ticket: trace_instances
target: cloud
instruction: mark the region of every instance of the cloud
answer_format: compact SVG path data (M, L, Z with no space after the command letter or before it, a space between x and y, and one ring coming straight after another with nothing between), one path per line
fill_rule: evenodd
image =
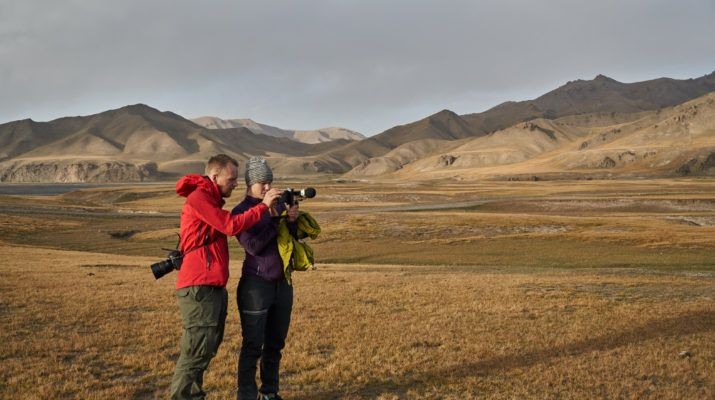
M502 101L533 98L571 79L590 79L599 72L625 82L667 76L683 78L698 76L715 70L715 24L715 5L709 0L688 0L676 3L661 0L605 1L367 1L194 1L172 0L104 2L75 0L2 2L0 10L0 121L29 117L41 120L67 115L88 114L139 101L187 116L214 115L226 118L246 117L287 128L314 128L337 124L372 135L397 124L407 123L448 107L459 113L480 112Z

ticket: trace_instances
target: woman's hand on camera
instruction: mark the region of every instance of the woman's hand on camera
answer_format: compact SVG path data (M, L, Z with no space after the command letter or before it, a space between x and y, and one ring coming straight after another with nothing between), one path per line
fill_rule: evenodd
M265 194L262 202L270 208L274 205L276 201L280 196L282 192L277 188L273 188L268 191Z

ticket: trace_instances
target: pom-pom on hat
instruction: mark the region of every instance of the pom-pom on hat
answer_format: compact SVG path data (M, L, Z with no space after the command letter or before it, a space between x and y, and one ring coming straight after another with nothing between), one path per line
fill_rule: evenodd
M273 182L273 174L271 168L267 164L265 159L261 157L252 157L247 161L246 166L245 177L246 185L250 186L256 183Z

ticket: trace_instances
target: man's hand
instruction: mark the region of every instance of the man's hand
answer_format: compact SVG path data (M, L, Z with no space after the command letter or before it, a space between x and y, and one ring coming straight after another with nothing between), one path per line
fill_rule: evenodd
M290 222L294 222L297 220L299 213L299 208L298 204L296 204L292 206L287 210L288 221Z
M273 188L268 191L265 194L262 202L268 206L270 208L274 205L276 201L280 196L282 192L278 189L277 188Z

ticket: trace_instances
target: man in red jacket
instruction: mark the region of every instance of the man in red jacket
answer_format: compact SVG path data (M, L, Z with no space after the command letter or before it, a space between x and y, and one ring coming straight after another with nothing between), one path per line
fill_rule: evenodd
M280 195L280 191L276 188L267 193L263 201L244 213L234 215L223 209L224 199L230 196L237 184L238 172L238 161L224 154L220 154L210 158L206 167L206 176L186 175L176 183L176 193L187 198L181 212L180 231L180 249L184 255L182 264L177 276L176 291L183 322L184 331L180 344L181 350L171 385L171 399L203 399L206 393L202 390L203 374L222 341L227 311L228 294L225 288L229 273L229 259L227 237L236 235L256 224Z

